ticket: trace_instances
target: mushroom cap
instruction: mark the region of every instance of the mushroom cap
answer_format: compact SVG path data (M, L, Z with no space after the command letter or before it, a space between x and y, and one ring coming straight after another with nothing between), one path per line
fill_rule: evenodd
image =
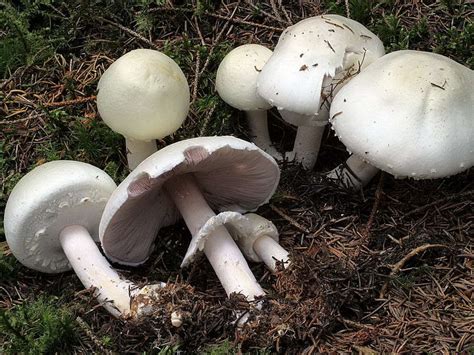
M99 233L104 251L111 260L128 265L139 265L146 261L153 248L153 242L160 228L173 224L181 217L173 202L162 188L163 184L174 176L192 173L210 207L219 212L224 211L244 212L255 209L268 201L276 189L279 181L279 168L273 158L253 144L231 136L203 137L184 140L165 147L144 160L115 190L105 208L100 225Z
M128 138L144 141L155 139L160 139L175 132L182 124L188 114L190 102L190 95L187 81L181 69L172 59L159 51L146 49L135 49L118 58L104 73L100 79L98 86L97 104L99 113L106 124L113 130Z
M325 113L318 118L318 113L322 104L321 99L321 94L330 95L347 81L354 74L358 73L359 67L363 68L384 54L384 46L378 37L358 22L338 15L325 15L305 19L292 26L288 27L282 34L272 55L258 76L257 91L264 99L280 110L290 111L309 117L305 125L311 125L313 120L327 122L328 118Z
M243 111L262 110L267 110L272 107L257 94L257 77L259 73L272 54L271 50L261 45L255 44L247 44L238 47L229 52L221 62L217 71L216 80L216 89L222 99L228 104L233 107Z
M24 265L32 269L47 273L57 273L66 271L71 268L60 244L59 235L64 228L71 225L80 225L86 228L94 239L98 241L98 230L101 214L109 197L116 188L114 181L104 172L98 168L85 163L73 161L52 161L39 166L28 173L17 183L10 195L6 205L4 221L6 240L14 256Z
M247 220L243 222L238 221L228 225L228 229L232 236L237 242L243 254L250 260L254 262L262 262L262 260L255 252L253 247L256 240L263 236L267 236L278 242L279 240L279 234L275 225L270 221L254 213L249 213L244 215Z
M334 99L331 108L331 122L340 140L346 145L347 149L371 164L398 177L412 177L418 179L438 178L456 174L474 165L474 71L446 57L432 53L404 50L391 53L379 59L341 89Z

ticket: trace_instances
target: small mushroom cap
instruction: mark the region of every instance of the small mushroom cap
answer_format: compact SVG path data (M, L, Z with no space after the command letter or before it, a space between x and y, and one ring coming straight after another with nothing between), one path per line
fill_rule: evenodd
M398 177L412 177L418 179L438 178L456 174L474 165L474 71L446 57L431 53L405 50L391 53L379 59L347 84L335 97L331 107L332 124L340 140L346 145L347 149L371 164Z
M162 187L166 181L178 175L192 173L210 207L217 211L227 211L244 212L255 209L269 200L278 185L279 177L279 167L273 158L253 144L234 137L224 136L222 137L204 137L189 139L172 144L155 153L142 162L119 186L110 199L104 211L99 231L103 249L109 258L120 263L130 265L138 265L146 261L153 248L153 242L160 228L174 224L180 217L179 212Z
M114 181L103 171L89 164L73 161L52 161L37 167L24 176L16 185L10 195L5 210L4 224L7 243L15 257L24 265L32 269L47 273L57 273L69 270L70 266L60 244L59 235L64 228L71 225L80 225L86 228L94 239L98 241L98 229L101 214L109 197L116 188Z
M243 254L250 260L254 262L262 262L262 260L255 252L253 247L256 240L263 236L267 236L278 242L279 240L279 234L275 225L270 221L254 213L249 213L243 216L247 219L243 223L239 222L228 225L228 229L232 236L237 242Z
M272 54L271 50L261 45L255 44L247 44L238 47L229 52L221 62L217 71L216 80L216 89L222 99L228 104L233 107L243 111L262 110L266 110L272 107L257 94L257 76L265 64Z
M146 49L136 49L127 53L114 62L104 73L100 79L98 86L97 104L99 113L106 124L113 130L128 138L144 141L162 138L173 133L181 126L189 111L190 95L187 81L181 69L172 59L159 51Z
M311 120L327 122L328 116L317 117L322 104L321 99L322 94L330 95L358 71L359 67L363 68L384 54L384 46L378 37L358 22L338 15L325 15L305 19L286 29L282 34L272 55L258 76L257 85L257 91L267 102L281 110L294 112L308 117L308 122L304 125L311 125Z
M247 220L241 213L230 211L224 211L208 219L200 229L194 234L183 259L181 265L182 268L189 266L204 248L207 241L210 237L213 237L213 233L222 226L228 227L234 224L241 224Z

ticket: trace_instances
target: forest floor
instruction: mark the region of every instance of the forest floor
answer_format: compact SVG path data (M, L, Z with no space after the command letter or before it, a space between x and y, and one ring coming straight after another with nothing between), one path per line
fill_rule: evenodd
M205 258L187 270L178 268L190 238L183 222L159 231L155 252L146 264L136 269L117 267L122 274L139 284L167 281L154 315L137 323L114 318L101 308L72 272L58 275L41 274L21 266L11 254L0 229L0 353L78 352L83 353L173 352L234 353L249 351L303 353L341 351L367 354L393 352L474 352L474 232L474 174L472 170L449 178L429 181L398 180L385 173L379 174L365 190L352 192L325 180L322 174L345 160L349 154L329 129L324 136L317 165L310 173L293 164L283 163L280 186L269 204L261 207L258 213L273 221L279 230L281 244L291 251L293 266L274 275L258 263L250 266L267 293L260 312L237 296L228 299ZM273 49L283 29L305 17L336 12L361 22L382 39L388 52L405 48L438 52L473 68L473 1L358 0L239 2L126 0L111 2L73 0L0 3L0 170L2 185L0 204L1 219L9 193L23 175L44 162L59 159L72 159L90 163L104 169L118 183L128 174L123 138L109 129L98 116L95 99L98 79L111 62L135 47L161 50L179 63L190 83L192 101L189 115L181 130L159 142L159 147L190 137L228 134L247 139L245 117L222 102L213 88L218 63L235 45L257 42ZM296 130L270 111L270 131L280 151L290 150ZM232 324L235 308L250 309L251 321L240 329ZM170 325L170 311L179 311L186 316L180 329Z

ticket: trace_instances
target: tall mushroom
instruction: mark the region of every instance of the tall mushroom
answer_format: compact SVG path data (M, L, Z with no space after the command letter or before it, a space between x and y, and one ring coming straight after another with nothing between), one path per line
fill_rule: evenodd
M244 214L245 220L241 221L237 221L229 225L229 231L236 241L246 258L254 262L264 262L267 267L273 272L277 271L279 265L286 268L290 265L289 254L279 243L279 234L277 229L272 222L254 213Z
M6 205L4 223L7 242L14 256L26 267L45 273L59 273L73 269L86 288L95 287L94 294L100 303L114 316L140 316L146 305L146 296L162 284L141 289L130 281L122 279L102 255L95 243L98 236L99 221L106 202L116 187L112 179L103 171L89 164L72 161L53 161L35 168L21 179L11 193Z
M274 159L253 144L233 137L204 137L184 140L165 147L145 160L123 181L112 195L105 209L100 225L100 238L106 255L116 262L128 265L138 265L146 261L153 249L153 242L158 232L162 227L173 224L182 216L192 236L190 245L182 263L183 268L192 262L197 252L203 250L228 295L232 293L241 293L251 300L264 293L248 266L239 249L224 225L245 218L239 213L255 209L269 200L276 188L279 180L279 169ZM217 216L214 211L222 211Z
M129 168L133 169L144 159L157 150L155 139L160 139L175 132L181 126L189 111L190 95L187 81L181 69L172 59L159 51L146 49L136 49L127 53L114 62L104 73L100 79L98 86L97 104L100 115L104 121L112 130L123 135L126 140L127 156Z
M286 29L282 34L272 55L259 74L257 82L257 93L273 106L277 107L284 119L298 128L293 150L287 156L290 160L294 158L307 169L312 169L316 162L323 132L329 117L328 113L330 101L335 92L363 68L384 54L383 44L378 37L358 22L336 15L325 15L308 18Z
M446 57L433 53L405 50L391 53L379 59L345 86L334 98L331 109L331 123L338 137L353 154L345 163L332 171L328 177L340 178L343 184L355 187L366 185L379 169L383 170L397 177L411 177L417 179L428 179L444 177L456 174L474 165L474 90L474 71Z
M235 108L245 112L250 131L251 139L255 144L278 160L282 159L282 155L276 150L271 141L268 129L267 110L272 107L257 94L257 77L268 59L272 54L271 50L261 45L255 44L246 44L235 48L227 54L219 65L216 76L216 89L220 96L226 103Z

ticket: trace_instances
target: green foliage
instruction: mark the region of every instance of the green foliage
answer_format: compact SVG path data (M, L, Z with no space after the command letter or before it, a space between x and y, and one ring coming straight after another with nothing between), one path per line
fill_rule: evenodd
M474 25L472 21L467 15L470 9L468 1L458 0L442 0L430 7L429 11L423 11L424 16L415 22L411 19L407 21L406 12L397 12L393 11L397 3L393 0L374 1L370 0L349 0L349 7L351 18L363 24L379 36L388 52L405 49L417 49L436 52L454 59L470 68L474 67ZM326 12L346 16L345 0L325 0L324 4ZM434 19L438 18L440 23L445 21L448 15L452 26L446 29L441 27L437 28Z
M83 160L88 162L107 161L110 156L115 155L118 151L122 149L123 139L120 135L112 131L103 121L96 119L89 122L81 117L76 117L70 130L71 132L70 142L73 144L72 148L76 156L80 156Z
M415 285L418 282L425 276L429 274L431 270L430 266L423 264L418 267L414 268L411 272L406 273L402 273L392 280L395 287L400 288L407 291L411 290Z
M426 19L422 19L414 25L409 27L402 24L401 18L394 15L384 15L380 21L375 25L377 34L385 45L387 52L405 49L412 49L416 48L416 44L424 39L428 33L428 28Z
M140 13L136 15L136 19L135 17L136 23L137 31L141 33L143 32L147 33L153 29L154 25L153 17L151 15L144 12L145 13Z
M16 257L10 256L5 256L0 249L0 282L3 282L12 279L17 275L19 264L15 258Z
M366 25L370 23L371 15L374 8L378 3L382 3L382 1L377 2L372 0L349 0L349 9L351 16L351 18ZM328 0L324 2L327 9L327 14L337 14L343 16L347 15L344 1Z
M41 298L32 302L26 302L9 310L0 310L0 339L3 343L0 349L1 353L14 354L34 354L57 353L63 353L71 348L75 344L77 340L74 328L74 322L73 317L69 310L63 307L58 307L58 300L55 298Z
M195 9L195 13L198 17L199 16L206 12L212 12L213 8L214 10L215 1L211 0L198 0L197 3L197 5Z
M180 352L179 349L179 345L174 345L176 346L166 346L160 350L158 354L161 355L172 355L176 354Z
M108 348L112 347L114 342L113 341L112 337L108 336L102 336L100 340L100 342L104 347Z
M178 42L168 42L170 41L165 42L162 52L171 58L182 68L193 68L193 63L195 59L192 55L192 50L194 49L194 45L192 41L185 35L184 35L182 39Z
M207 347L202 353L206 355L224 355L235 354L236 350L233 346L229 340L226 340L219 344L214 344Z
M39 155L39 160L43 160L48 161L60 159L75 159L94 164L98 161L108 161L111 156L117 157L117 152L121 149L123 141L122 137L107 127L103 121L96 119L90 119L83 117L69 115L65 110L60 110L46 111L49 117L44 129L48 134L50 139L37 146L36 151Z
M445 32L435 34L435 38L437 44L434 49L434 52L444 55L447 55L459 61L466 57L466 62L460 64L464 64L472 69L474 68L474 22L467 22L464 28L460 31L457 27L452 27Z
M20 6L17 8L7 3L0 3L0 28L6 29L6 35L1 37L0 44L0 75L5 75L10 70L15 70L18 66L29 65L43 61L54 53L54 45L59 39L47 38L50 28L46 26L36 29L32 29L33 25L30 21L34 18L38 19L43 13L40 9L43 5L47 4L51 1L41 0L35 1L22 1Z
M236 347L227 339L223 341L223 342L207 346L201 353L204 355L229 355L241 353L240 347ZM271 354L271 351L265 348L259 348L257 349L253 349L250 353L254 354L263 355Z
M13 162L10 156L6 152L10 149L12 145L4 141L0 142L0 178L2 182L0 193L0 241L4 240L4 234L3 219L4 212L6 205L6 196L8 196L16 184L20 179L22 175L11 168ZM4 266L0 266L0 270L4 270ZM6 269L9 269L4 265Z

